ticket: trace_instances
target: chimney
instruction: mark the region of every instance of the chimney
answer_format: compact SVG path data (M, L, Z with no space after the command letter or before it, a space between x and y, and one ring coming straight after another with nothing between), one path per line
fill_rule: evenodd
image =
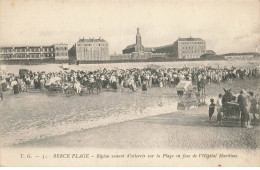
M90 36L89 39L91 39Z
M99 40L101 40L101 37L99 37Z
M84 41L84 36L83 39Z

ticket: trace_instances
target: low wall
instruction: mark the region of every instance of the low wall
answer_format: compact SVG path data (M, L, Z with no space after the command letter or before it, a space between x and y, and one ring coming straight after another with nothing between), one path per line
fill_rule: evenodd
M112 63L122 63L141 62L168 62L187 61L208 61L209 59L203 59L199 58L195 59L185 59L167 58L159 58L160 57L156 58L145 59L141 59L133 60L135 59L125 60L113 60L95 61L88 61L62 60L0 60L0 64L13 65L31 65L50 64L60 64L64 63L73 64L93 64ZM218 59L210 59L212 60L225 60L222 58Z

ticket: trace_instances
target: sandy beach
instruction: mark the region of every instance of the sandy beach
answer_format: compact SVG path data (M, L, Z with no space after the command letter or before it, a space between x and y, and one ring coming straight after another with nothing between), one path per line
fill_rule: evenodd
M260 130L259 126L251 129L243 128L239 127L239 121L231 127L219 127L216 121L216 113L213 117L212 123L209 122L207 112L208 107L204 106L199 108L154 116L126 122L84 130L63 135L40 140L31 141L23 144L18 145L15 147L54 147L58 146L67 147L82 147L99 148L122 149L140 148L155 149L163 149L167 148L172 149L259 149L260 141L259 135Z

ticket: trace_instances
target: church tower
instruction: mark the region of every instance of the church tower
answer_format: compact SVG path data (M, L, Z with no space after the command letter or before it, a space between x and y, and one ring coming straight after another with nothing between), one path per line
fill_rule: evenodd
M137 28L136 41L135 52L143 52L144 51L144 47L142 46L141 35L139 31L139 28Z

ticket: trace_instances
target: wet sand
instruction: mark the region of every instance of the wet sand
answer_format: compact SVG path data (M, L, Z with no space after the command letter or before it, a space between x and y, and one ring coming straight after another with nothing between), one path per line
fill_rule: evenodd
M193 132L198 133L204 129L212 129L212 125L205 123L208 119L208 111L206 107L204 110L194 110L188 111L187 117L179 116L182 112L176 112L178 99L175 88L162 88L154 87L143 93L139 88L137 92L103 92L97 95L67 97L61 94L50 95L39 91L26 93L22 93L17 95L6 95L3 103L1 103L0 125L1 137L3 140L2 144L7 146L24 143L32 141L43 140L53 137L57 137L61 135L72 134L84 130L102 127L108 125L112 125L123 122L127 122L133 120L145 118L172 113L176 119L165 119L165 122L178 122L177 127L173 127L179 135L175 137L182 139L181 135L184 135ZM233 94L238 92L243 88L247 90L254 90L256 94L260 94L259 83L259 79L246 78L246 80L237 79L230 83L221 83L220 85L212 83L206 86L207 100L211 97L216 97L218 93L223 93L223 87L227 89L231 88ZM134 121L130 125L119 127L126 130L122 130L121 138L124 138L124 133L129 129L139 127L143 129L151 128L145 124L140 124ZM235 127L233 131L228 131L231 135L234 131L237 136L242 134ZM153 132L148 132L137 129L140 134ZM165 130L165 126L161 126L157 129ZM229 136L228 134L223 140L228 140ZM219 127L213 130L219 132ZM252 136L252 131L248 131L250 132L248 136ZM226 133L225 129L221 134ZM183 128L191 127L185 130ZM197 127L199 128L192 128L192 126ZM166 129L171 128L166 126ZM201 134L202 138L205 135Z

